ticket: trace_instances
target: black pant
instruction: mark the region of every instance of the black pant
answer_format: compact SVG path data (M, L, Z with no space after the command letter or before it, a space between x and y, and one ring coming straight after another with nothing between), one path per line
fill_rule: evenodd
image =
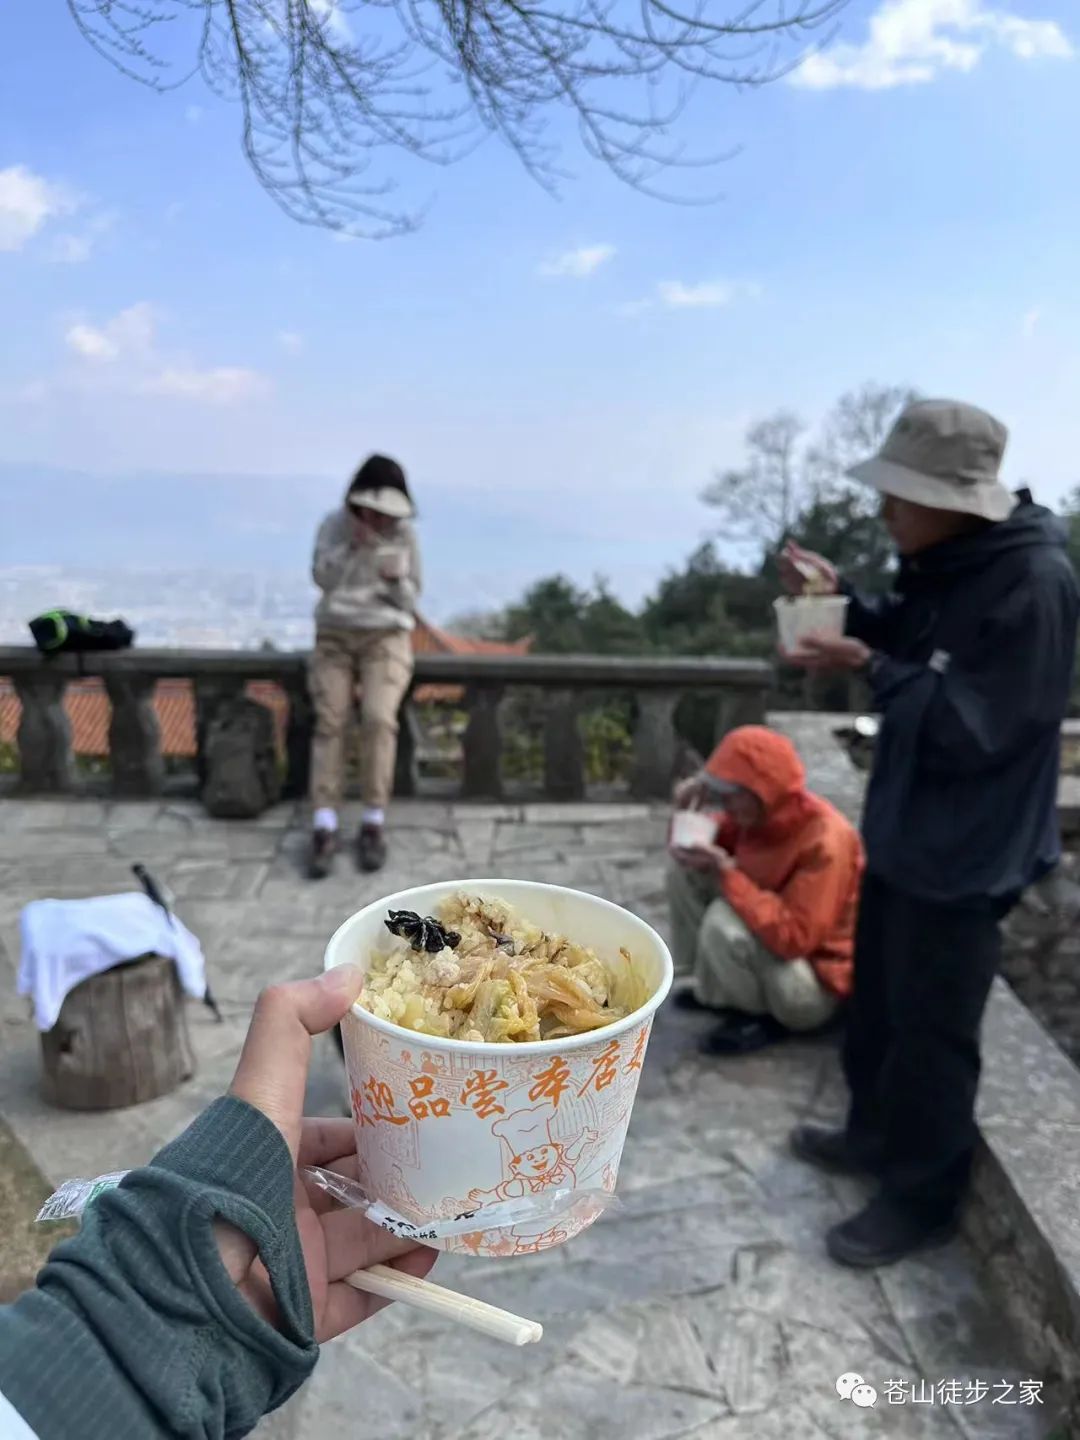
M848 1010L843 1060L851 1095L848 1129L849 1141L880 1169L885 1192L931 1223L953 1217L966 1187L976 1140L974 1109L980 1071L979 1026L1001 953L999 923L1011 905L988 900L964 905L940 905L917 900L868 875L863 884L856 942L854 991Z

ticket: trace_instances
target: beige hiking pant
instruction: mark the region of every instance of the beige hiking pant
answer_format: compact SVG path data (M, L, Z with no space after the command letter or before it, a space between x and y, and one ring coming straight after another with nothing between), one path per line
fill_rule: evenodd
M315 713L310 792L313 808L339 808L345 781L345 741L359 685L361 693L360 714L360 759L362 798L365 807L386 808L392 795L396 757L399 709L410 683L414 665L411 637L409 631L353 631L319 630L309 666L309 689Z
M832 1017L840 1001L822 985L807 959L782 960L767 950L725 900L717 897L715 881L669 859L666 879L672 929L675 973L693 973L697 998L710 1007L730 1007L752 1015L769 1014L790 1030L809 1030L824 1024Z

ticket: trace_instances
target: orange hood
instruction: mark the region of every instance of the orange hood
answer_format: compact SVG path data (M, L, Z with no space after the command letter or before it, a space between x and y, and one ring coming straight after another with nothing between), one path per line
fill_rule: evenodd
M719 781L739 786L751 792L761 801L770 817L790 800L805 795L805 769L794 746L785 736L763 726L744 726L731 731L716 748L706 764L707 773Z

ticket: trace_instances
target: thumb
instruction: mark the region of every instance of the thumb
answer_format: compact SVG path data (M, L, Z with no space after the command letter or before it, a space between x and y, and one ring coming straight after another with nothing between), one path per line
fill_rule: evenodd
M343 1017L359 995L365 974L360 966L346 965L331 968L318 977L271 987L259 996L229 1093L259 1109L281 1131L295 1160L299 1142L311 1047L311 1037L327 1031Z

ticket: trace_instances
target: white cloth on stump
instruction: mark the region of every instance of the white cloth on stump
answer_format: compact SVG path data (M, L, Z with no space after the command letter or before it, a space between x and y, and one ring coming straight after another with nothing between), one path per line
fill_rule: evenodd
M32 996L35 1022L43 1032L54 1027L66 995L84 980L124 962L154 954L174 960L182 988L188 995L201 1000L206 994L205 961L199 940L177 919L169 916L142 891L75 900L40 900L26 905L21 912L21 954L17 987L19 994Z

